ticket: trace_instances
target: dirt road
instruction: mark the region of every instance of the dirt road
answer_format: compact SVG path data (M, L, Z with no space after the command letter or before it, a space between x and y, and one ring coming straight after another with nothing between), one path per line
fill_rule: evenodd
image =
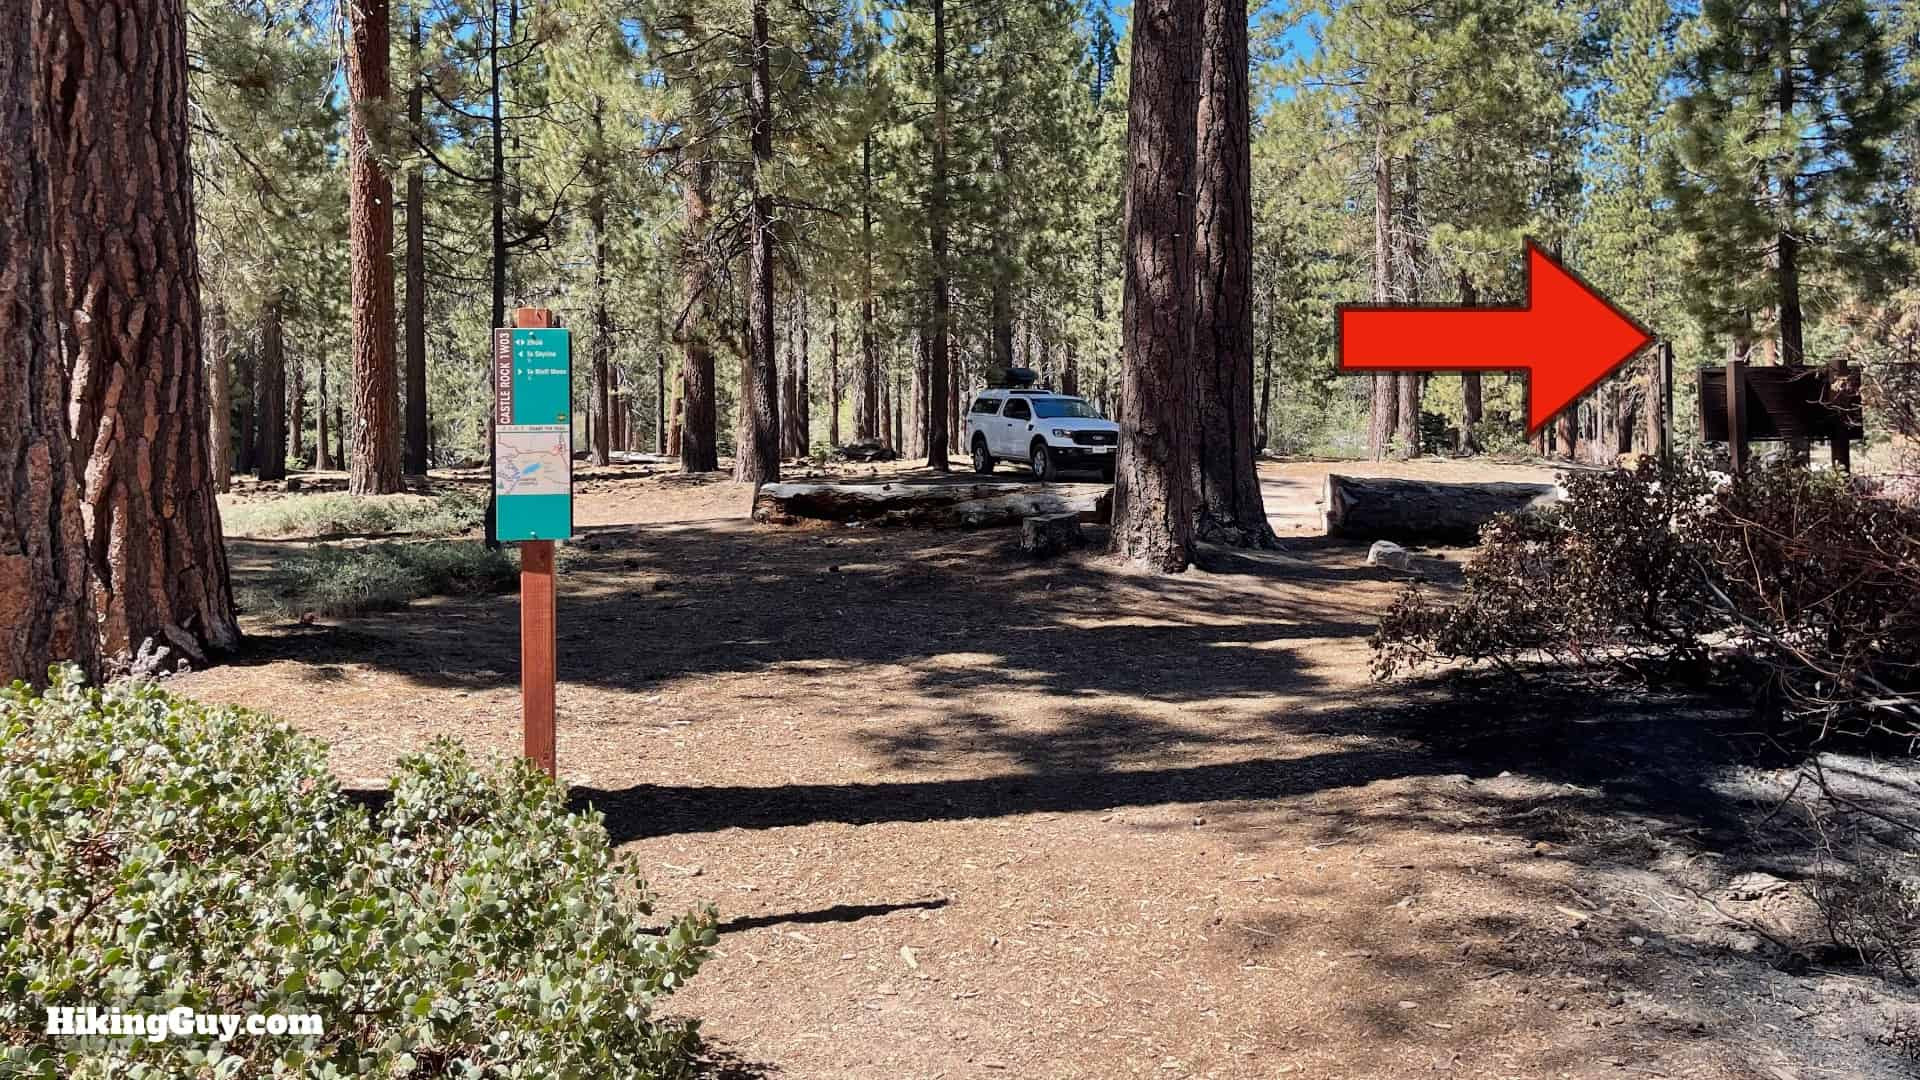
M730 484L615 468L582 476L579 539L563 556L559 757L563 773L660 892L665 908L712 901L727 922L715 960L670 1007L702 1018L724 1074L789 1077L1797 1077L1899 1075L1899 1056L1856 1035L1858 1010L1910 1006L1881 992L1773 972L1759 937L1743 938L1690 896L1731 868L1722 832L1748 805L1712 786L1731 749L1712 715L1681 703L1607 701L1545 690L1523 697L1370 683L1367 637L1400 581L1361 563L1361 549L1301 537L1277 553L1208 552L1201 568L1177 578L1138 577L1095 557L1037 565L1018 556L1009 533L767 528L745 521L746 493ZM178 679L188 693L266 708L326 740L348 786L373 789L394 757L442 733L503 754L518 748L516 612L510 596L423 601L400 613L311 626L248 624L253 643L239 663ZM1280 465L1265 472L1279 528L1298 535L1324 467Z

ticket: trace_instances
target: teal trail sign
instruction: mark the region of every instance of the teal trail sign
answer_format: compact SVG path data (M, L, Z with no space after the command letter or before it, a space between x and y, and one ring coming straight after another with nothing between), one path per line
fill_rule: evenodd
M495 400L493 493L495 501L495 540L502 543L569 539L572 534L572 428L570 331L563 329L497 328L494 333L493 380Z

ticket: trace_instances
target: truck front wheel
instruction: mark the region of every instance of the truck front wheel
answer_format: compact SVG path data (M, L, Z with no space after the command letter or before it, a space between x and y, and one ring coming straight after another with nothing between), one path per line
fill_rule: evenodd
M1031 449L1031 467L1037 478L1046 482L1053 482L1057 477L1057 470L1053 457L1044 441L1036 440Z

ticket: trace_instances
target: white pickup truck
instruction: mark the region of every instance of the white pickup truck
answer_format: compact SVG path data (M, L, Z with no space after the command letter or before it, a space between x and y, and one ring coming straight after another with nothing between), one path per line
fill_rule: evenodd
M1081 469L1097 471L1104 481L1113 481L1119 432L1117 424L1105 418L1083 398L1037 389L995 387L981 391L972 401L965 416L964 438L976 473L990 474L998 460L1026 462L1040 480L1054 481L1062 470Z

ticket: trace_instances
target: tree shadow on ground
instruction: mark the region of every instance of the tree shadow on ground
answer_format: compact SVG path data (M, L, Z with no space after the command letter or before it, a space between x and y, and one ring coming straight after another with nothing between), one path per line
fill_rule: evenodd
M1314 691L1325 681L1300 665L1288 643L1297 640L1365 636L1373 623L1354 606L1315 592L1321 585L1388 580L1383 573L1331 559L1242 566L1198 580L1136 576L1091 557L1039 564L1018 554L1009 531L954 533L878 529L776 530L731 523L592 528L564 557L559 616L560 672L565 683L626 690L650 688L682 678L767 671L854 678L880 665L917 665L928 698L956 700L996 681L1062 696L1121 696L1175 703ZM240 666L292 661L307 665L359 663L394 672L423 686L480 689L515 685L518 662L517 599L510 595L491 598L441 598L335 625L283 625L250 637L232 662ZM1222 586L1240 581L1285 583L1285 587L1249 592ZM927 664L936 658L958 656L966 663Z

